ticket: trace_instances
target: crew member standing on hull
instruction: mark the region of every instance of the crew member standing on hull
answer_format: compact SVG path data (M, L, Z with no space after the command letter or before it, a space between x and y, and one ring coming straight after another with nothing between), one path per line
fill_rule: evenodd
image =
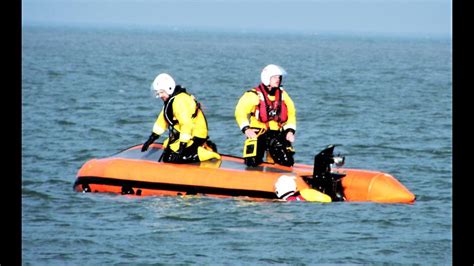
M185 163L209 160L210 159L221 159L217 151L216 145L209 140L207 122L199 103L195 100L194 96L187 93L186 89L176 84L173 78L169 74L163 73L157 76L153 82L151 88L155 98L161 98L164 103L163 108L155 122L151 134L148 139L143 145L141 151L146 151L150 145L160 137L168 127L169 133L169 138L164 141L163 145L165 149L161 158L164 162L181 163Z
M246 166L255 167L262 163L265 151L269 153L273 162L286 166L293 166L294 162L294 150L291 144L295 141L296 119L296 112L294 104L292 100L286 91L282 86L283 77L286 77L286 71L278 65L270 64L265 67L261 73L261 83L256 87L244 93L237 103L235 110L235 116L238 126L247 138L245 142L243 155Z

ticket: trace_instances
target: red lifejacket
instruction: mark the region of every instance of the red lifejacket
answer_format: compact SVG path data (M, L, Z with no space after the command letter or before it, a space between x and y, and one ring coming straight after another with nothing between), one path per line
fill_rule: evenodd
M286 201L306 201L299 193L298 195L294 196L296 195L293 195L287 198Z
M275 97L274 101L270 101L268 94L264 85L260 84L259 86L255 88L259 97L258 113L257 117L260 122L266 123L272 120L281 123L285 123L288 119L288 110L287 106L285 102L282 98L282 91L279 87L275 92ZM263 100L261 96L261 95L263 95Z

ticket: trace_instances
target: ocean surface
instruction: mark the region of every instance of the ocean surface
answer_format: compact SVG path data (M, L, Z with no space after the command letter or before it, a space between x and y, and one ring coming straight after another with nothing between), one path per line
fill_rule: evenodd
M165 30L23 26L22 31L22 104L21 257L23 265L155 265L165 264L236 265L395 264L452 265L452 40L441 38L338 35L270 34ZM202 197L128 197L120 195L74 192L72 188L78 170L87 160L108 156L147 139L163 103L150 97L150 84L158 73L168 72L203 104L210 129L210 135L221 153L241 156L244 137L234 120L234 107L242 93L258 84L261 68L270 63L282 65L288 73L283 83L297 107L296 162L312 164L313 156L329 144L342 144L335 151L346 156L346 167L382 171L393 175L418 197L415 204L268 202L255 202L244 199L221 199Z

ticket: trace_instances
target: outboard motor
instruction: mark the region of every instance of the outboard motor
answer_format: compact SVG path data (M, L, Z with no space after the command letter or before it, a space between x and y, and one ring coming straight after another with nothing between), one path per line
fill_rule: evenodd
M337 145L331 144L314 157L314 165L312 178L307 180L310 185L314 188L330 196L333 201L344 201L345 197L344 196L341 179L345 176L345 174L333 173L331 171L331 165L334 164L337 166L343 166L345 161L345 156L334 156L334 149Z

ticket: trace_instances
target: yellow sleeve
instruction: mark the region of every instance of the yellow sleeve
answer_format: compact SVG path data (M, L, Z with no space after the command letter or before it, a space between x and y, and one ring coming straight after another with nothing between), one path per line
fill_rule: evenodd
M168 124L165 119L164 116L163 110L162 110L159 115L155 122L152 130L155 134L162 135L165 131L168 126Z
M296 109L294 103L286 91L283 91L283 99L285 102L287 106L288 112L288 119L284 125L283 124L283 129L285 130L289 128L296 130Z
M245 92L239 100L236 106L235 111L235 118L238 125L241 130L246 126L250 125L249 117L252 112L254 112L256 107L259 103L259 99L257 94L253 92Z
M193 98L186 94L182 93L175 97L172 105L174 117L178 120L180 135L179 142L188 142L192 137L193 123L192 116L196 110L196 104Z

